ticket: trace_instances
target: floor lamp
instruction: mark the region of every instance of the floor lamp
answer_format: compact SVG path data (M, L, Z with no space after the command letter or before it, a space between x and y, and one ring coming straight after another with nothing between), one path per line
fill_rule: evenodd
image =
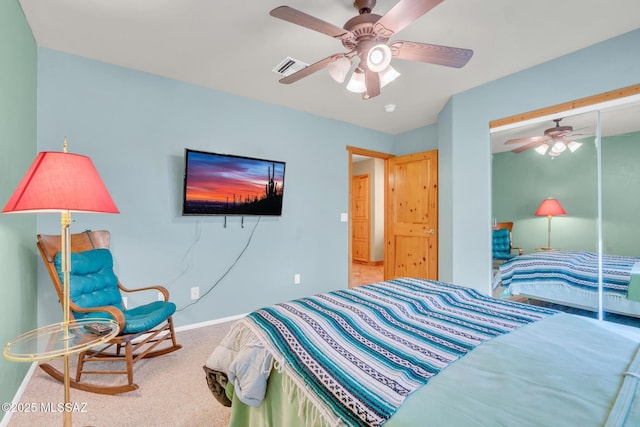
M71 340L69 304L70 239L71 212L102 213L120 213L101 179L90 158L80 155L67 153L67 139L65 137L63 152L40 152L2 211L4 213L30 213L59 212L61 216L61 249L64 296L63 305L62 340ZM64 353L64 387L65 409L70 402L69 379L69 353ZM71 411L64 410L64 426L71 425Z
M546 248L540 248L543 250L552 250L550 243L551 227L551 220L553 216L565 215L566 213L564 209L560 204L555 198L548 198L543 200L535 213L536 216L547 216L548 220L548 242Z

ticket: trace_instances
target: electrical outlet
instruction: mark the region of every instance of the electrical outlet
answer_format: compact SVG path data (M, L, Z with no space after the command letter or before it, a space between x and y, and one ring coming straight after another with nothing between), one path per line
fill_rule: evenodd
M191 290L191 298L192 300L196 300L199 299L199 287L192 287Z
M158 292L157 299L159 301L164 301L164 296L162 292Z
M300 284L301 280L301 278L300 274L294 274L294 284Z

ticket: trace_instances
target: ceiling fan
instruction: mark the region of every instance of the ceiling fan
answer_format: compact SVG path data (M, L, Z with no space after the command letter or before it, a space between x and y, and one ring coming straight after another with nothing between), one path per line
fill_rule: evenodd
M560 122L562 118L558 119L554 119L556 126L545 130L543 136L537 136L522 138L511 139L505 142L505 145L520 144L525 144L510 151L515 153L519 153L527 150L533 148L539 153L543 155L549 150L549 156L558 156L568 148L572 152L578 149L583 144L566 138L578 135L573 133L574 130L572 126L560 126Z
M400 0L383 16L371 13L377 0L355 0L353 4L360 14L345 22L343 29L339 27L287 6L281 6L271 10L270 15L275 17L327 35L340 40L348 52L335 54L310 65L280 80L280 83L288 84L293 83L326 67L333 78L340 83L344 81L355 58L359 60L347 87L350 91L361 93L364 100L379 96L381 87L400 75L390 64L392 58L429 63L459 68L464 66L474 54L472 50L408 41L397 41L388 45L387 40L444 0Z

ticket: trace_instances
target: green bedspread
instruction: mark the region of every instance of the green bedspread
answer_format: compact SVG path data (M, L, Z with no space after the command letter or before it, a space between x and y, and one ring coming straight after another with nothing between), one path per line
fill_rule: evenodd
M627 296L628 299L634 301L640 301L640 262L633 267L631 272L631 276Z
M494 426L635 426L640 425L640 399L634 399L639 378L624 373L631 368L640 343L640 330L628 327L567 314L559 314L525 326L507 335L500 336L482 344L433 378L428 384L409 396L396 413L385 425L391 427L420 426L424 425L453 427ZM257 408L250 408L233 398L231 426L319 426L322 421L309 416L316 412L297 403L298 392L285 375L273 370L270 378L265 402ZM626 381L623 395L614 410L615 403L624 381ZM607 425L611 412L615 412Z

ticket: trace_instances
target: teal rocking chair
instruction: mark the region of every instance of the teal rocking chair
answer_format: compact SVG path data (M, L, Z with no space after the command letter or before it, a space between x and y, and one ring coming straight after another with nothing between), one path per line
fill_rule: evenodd
M512 246L512 234L513 222L502 222L497 224L493 227L492 236L492 255L494 267L495 268L501 264L517 255L523 255L523 249L515 247ZM518 252L514 255L514 251Z
M86 317L97 318L107 318L115 320L119 324L120 333L101 347L79 353L75 379L71 379L70 386L81 390L104 394L117 394L136 390L139 386L133 382L133 366L137 361L166 354L182 348L177 344L171 315L175 312L176 305L169 301L169 293L164 287L154 286L136 289L127 289L120 283L113 270L113 259L109 249L110 235L107 230L85 232L71 235L70 307L71 315L76 321ZM61 302L64 300L60 256L61 236L38 235L37 246L43 259ZM124 306L121 292L127 293L140 291L153 292L162 294L163 299L130 309ZM82 381L84 374L117 375L126 375L126 382L114 385L94 384ZM91 362L119 361L125 364L125 370L90 370ZM40 368L63 383L64 377L60 371L48 363L40 364Z

